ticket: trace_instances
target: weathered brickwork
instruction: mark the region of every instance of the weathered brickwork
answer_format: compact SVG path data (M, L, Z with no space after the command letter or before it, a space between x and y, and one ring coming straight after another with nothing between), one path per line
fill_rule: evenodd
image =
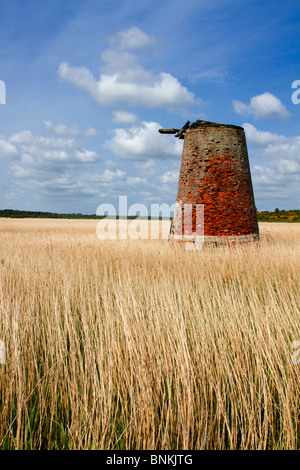
M185 132L177 198L177 202L181 204L192 204L192 213L191 222L185 221L183 216L182 235L190 234L196 230L196 215L195 210L196 204L204 204L204 236L206 241L239 241L258 239L259 233L250 170L244 128L237 126L225 125L203 121L196 122ZM177 222L174 215L170 236L170 242L174 244L174 227Z

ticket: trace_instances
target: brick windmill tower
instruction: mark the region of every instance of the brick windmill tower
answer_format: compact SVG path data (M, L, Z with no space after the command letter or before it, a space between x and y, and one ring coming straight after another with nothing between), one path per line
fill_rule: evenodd
M177 197L173 219L170 232L170 244L174 245L194 241L196 233L201 234L204 243L227 243L259 240L259 232L244 129L240 126L228 125L199 120L191 124L189 120L182 129L160 129L159 132L163 134L173 134L184 141Z

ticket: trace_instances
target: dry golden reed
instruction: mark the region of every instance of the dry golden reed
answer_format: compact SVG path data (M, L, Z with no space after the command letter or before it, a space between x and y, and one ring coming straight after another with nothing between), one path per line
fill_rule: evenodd
M294 347L300 336L299 242L300 224L260 224L261 238L259 243L233 247L208 247L198 251L173 250L166 240L99 240L96 235L97 221L60 220L0 219L0 340L6 344L6 365L0 365L0 449L299 449L300 361Z

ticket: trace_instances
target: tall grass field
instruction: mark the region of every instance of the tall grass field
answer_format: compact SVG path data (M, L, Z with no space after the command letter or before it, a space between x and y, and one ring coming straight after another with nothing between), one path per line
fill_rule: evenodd
M0 221L0 339L5 345L6 362L0 366L0 449L112 449L185 450L216 449L300 449L300 342L300 224L260 223L260 242L232 247L205 247L197 252L170 248L166 239L99 240L96 233L97 220L2 219ZM160 221L168 231L169 221Z

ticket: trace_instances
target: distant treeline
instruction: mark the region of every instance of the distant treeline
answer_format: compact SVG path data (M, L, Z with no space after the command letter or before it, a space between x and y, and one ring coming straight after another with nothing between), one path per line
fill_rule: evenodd
M95 219L112 218L112 216L108 216L104 215L98 216L94 214L88 215L89 214L74 213L68 214L62 213L58 213L35 211L27 211L8 209L0 210L0 217L9 218L42 218L65 219ZM138 217L138 215L130 216L120 216L116 215L116 219L134 219ZM161 220L164 219L170 219L167 217L163 217L152 217L153 219L157 219ZM150 220L151 216L146 217L141 217L141 218Z
M259 222L300 222L300 210L279 210L277 207L273 212L265 211L257 212L257 218Z
M50 212L30 211L24 211L18 210L6 209L4 210L0 210L0 217L19 218L42 218L65 219L102 219L108 217L104 215L100 216L77 213L68 214L54 213ZM266 211L257 212L257 218L259 222L300 222L300 210L282 210L276 209L272 212ZM126 218L130 219L134 219L138 217L138 215L134 216L130 216L126 217L117 215L116 218L119 219ZM162 217L151 217L154 219L168 219L168 217ZM150 220L151 216L146 217L141 217L141 218Z

